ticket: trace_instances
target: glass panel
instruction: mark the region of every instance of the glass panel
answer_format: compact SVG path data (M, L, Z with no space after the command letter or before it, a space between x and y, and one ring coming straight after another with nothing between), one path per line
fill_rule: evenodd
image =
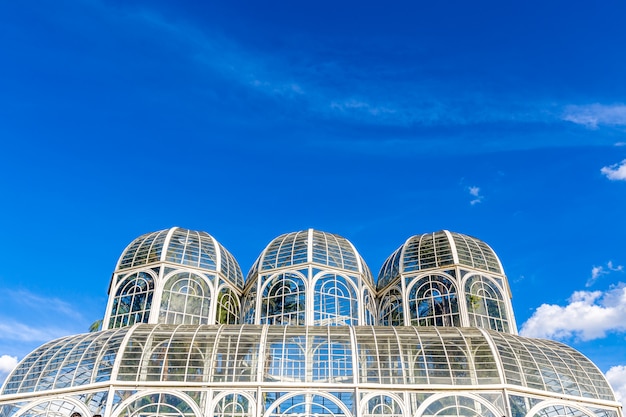
M222 288L218 296L217 302L216 323L223 324L236 324L239 322L240 310L239 298L235 292L228 288Z
M465 285L466 301L470 325L502 332L510 332L510 328L506 306L507 302L505 301L501 291L497 286L490 278L481 275L468 278Z
M158 322L172 324L214 324L213 320L209 320L209 313L210 309L211 295L207 278L188 272L180 272L168 278L164 286Z
M277 328L275 327L269 327L265 346L264 377L264 381L305 381L306 375L306 367L307 363L306 358L307 345L306 336L300 331L292 331L286 327Z
M313 325L323 326L334 325L358 325L358 300L354 288L347 281L345 277L335 274L325 274L316 281L314 296L314 321Z
M387 395L377 395L367 400L364 412L361 416L366 417L376 417L380 416L395 417L403 417L402 409L400 403L393 398Z
M255 402L250 400L248 397L240 394L228 394L220 399L217 403L211 415L215 417L250 417L255 416Z
M130 417L160 416L175 417L202 417L196 416L190 404L181 398L177 396L169 394L153 394L139 398L121 410L119 415Z
M403 246L400 246L393 254L388 257L382 267L377 280L377 289L380 290L384 289L386 286L394 280L400 278L399 263Z
M435 401L427 407L425 411L422 415L431 417L444 416L473 417L479 416L484 417L498 417L505 414L499 410L497 414L492 411L491 407L484 403L469 397L455 395L442 398Z
M311 364L311 381L324 382L342 382L353 383L352 348L350 334L342 329L330 328L309 328L307 352L311 352L311 359L307 362Z
M380 318L380 325L385 326L400 326L404 324L404 305L400 288L392 288L381 297Z
M593 417L579 409L568 406L560 405L553 405L545 408L536 413L535 413L533 417Z
M213 373L212 380L215 382L237 382L252 381L256 380L256 373L259 356L259 347L260 337L259 333L262 328L257 326L252 326L244 325L242 326L226 326L222 327L215 345L213 364Z
M154 279L148 272L139 272L130 275L123 280L117 290L113 302L108 328L115 328L127 326L148 321L154 290Z
M37 404L23 411L22 412L21 416L32 417L68 417L74 412L82 412L82 410L76 409L76 406L72 403L68 401L58 400L53 401L48 401Z
M305 287L303 278L299 274L291 273L284 273L273 277L263 290L261 315L260 320L260 324L304 325L306 316L305 303L306 298Z
M439 275L429 275L418 280L410 285L408 298L409 304L409 313L411 317L411 324L418 326L460 326L460 315L458 306L457 291L455 284L447 277Z
M267 417L308 416L312 416L347 417L353 415L350 413L345 413L340 404L345 408L351 405L352 401L351 396L354 395L350 393L347 397L343 395L338 398L329 398L325 396L310 394L293 396L280 400L280 402L272 405L272 410ZM341 403L344 401L350 404Z

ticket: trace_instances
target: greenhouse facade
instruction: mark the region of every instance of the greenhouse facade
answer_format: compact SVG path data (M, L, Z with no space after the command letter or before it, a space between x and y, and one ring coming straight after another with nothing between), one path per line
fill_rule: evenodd
M236 259L208 233L173 228L140 236L128 245L118 260L110 285L108 302L101 331L65 337L46 343L24 358L4 383L0 396L0 417L94 415L106 417L199 417L203 416L238 417L320 416L347 417L399 416L536 417L624 417L606 378L592 362L576 350L561 343L518 336L508 283L498 256L486 243L466 235L445 231L412 236L386 259L376 281L354 245L343 237L311 229L279 236L266 246L244 280Z

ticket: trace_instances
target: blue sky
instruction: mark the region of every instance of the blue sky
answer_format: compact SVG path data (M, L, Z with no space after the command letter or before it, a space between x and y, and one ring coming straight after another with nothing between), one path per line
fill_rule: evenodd
M6 2L0 5L0 196L2 200L0 266L0 380L29 350L54 337L82 332L104 314L109 279L121 250L137 235L174 226L208 231L234 254L245 273L268 242L279 234L312 227L350 238L376 274L386 257L411 235L447 229L483 238L499 254L511 283L518 327L527 335L554 338L574 346L596 362L626 399L626 96L625 3L614 0L596 4L566 1L509 3L492 1L396 2L280 2L46 1Z

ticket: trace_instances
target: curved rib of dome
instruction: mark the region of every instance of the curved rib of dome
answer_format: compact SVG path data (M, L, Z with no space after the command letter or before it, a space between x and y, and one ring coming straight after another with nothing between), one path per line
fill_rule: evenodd
M92 389L98 386L133 384L158 385L163 381L177 381L203 388L229 382L232 389L252 383L265 388L276 385L321 383L340 389L362 383L373 389L387 390L387 386L402 385L405 389L430 390L433 385L491 390L504 387L525 392L548 392L560 396L581 397L598 400L613 400L613 394L602 373L586 358L575 350L557 342L527 338L472 328L361 327L277 326L230 325L226 326L142 325L62 338L43 345L23 360L4 386L3 395L62 390L70 387Z

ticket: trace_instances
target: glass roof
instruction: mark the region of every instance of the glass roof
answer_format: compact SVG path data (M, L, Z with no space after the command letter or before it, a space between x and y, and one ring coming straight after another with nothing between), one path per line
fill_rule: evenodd
M592 362L575 350L560 343L471 328L337 326L339 327L227 325L220 326L162 325L141 324L135 326L67 337L47 343L28 355L7 379L2 395L37 392L89 385L159 381L181 381L188 385L227 382L236 387L237 383L266 385L292 383L375 384L401 384L407 388L462 387L505 385L533 389L555 394L614 401L613 393L604 376Z
M168 262L221 273L232 283L238 287L243 289L243 275L239 266L234 257L218 242L208 233L200 231L194 231L177 227L145 234L137 238L124 250L117 263L116 272L128 269L147 265L158 262Z
M276 238L266 247L250 270L249 277L253 274L301 264L312 263L362 274L369 284L373 286L373 280L368 267L351 242L341 236L312 229L296 232L282 235Z
M437 232L411 236L406 242L390 255L384 263L379 273L377 284L378 289L383 289L387 284L401 273L407 273L435 268L442 268L457 264L497 274L504 274L500 261L494 251L485 242L473 237L443 230Z

